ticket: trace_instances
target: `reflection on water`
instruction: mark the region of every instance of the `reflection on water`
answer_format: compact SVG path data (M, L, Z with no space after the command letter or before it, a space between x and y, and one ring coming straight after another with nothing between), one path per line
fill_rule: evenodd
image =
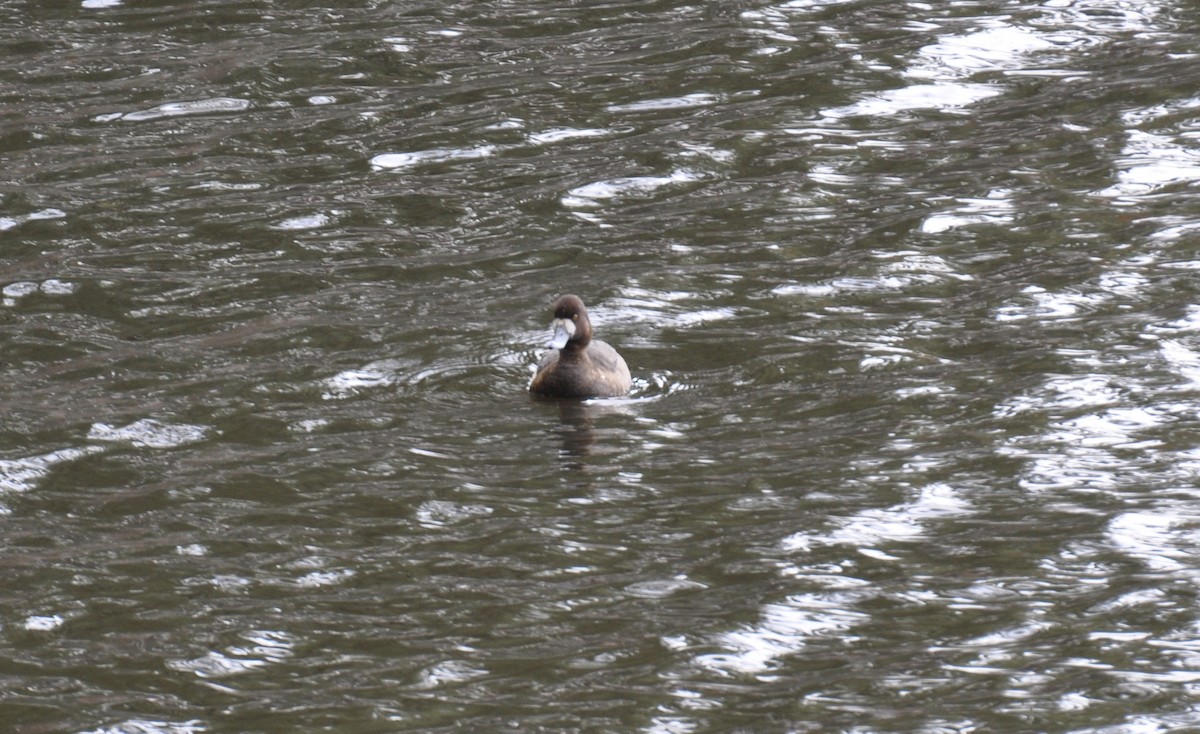
M0 189L0 324L5 346L0 488L4 586L0 616L0 719L8 731L185 734L204 732L527 730L550 731L1181 731L1196 728L1199 545L1194 428L1200 352L1197 292L1194 11L1188 4L1115 0L935 4L798 0L739 5L486 3L271 6L234 0L175 7L88 0L0 8L0 145L7 175ZM548 301L578 291L632 369L635 389L619 400L545 402L527 395Z
M594 421L590 412L594 408L581 401L567 400L558 400L559 420L556 432L561 443L560 456L566 468L577 470L586 469L586 464L583 460L589 456L595 441Z

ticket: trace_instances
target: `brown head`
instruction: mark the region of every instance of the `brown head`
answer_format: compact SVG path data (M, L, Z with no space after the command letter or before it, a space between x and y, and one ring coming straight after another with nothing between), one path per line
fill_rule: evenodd
M592 329L584 303L577 295L564 295L557 300L554 306L554 320L552 324L554 331L554 335L548 346L557 349L561 349L565 347L578 348L586 347L592 338Z

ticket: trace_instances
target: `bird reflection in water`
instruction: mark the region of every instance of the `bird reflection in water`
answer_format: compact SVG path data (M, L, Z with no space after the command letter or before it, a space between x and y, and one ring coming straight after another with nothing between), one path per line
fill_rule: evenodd
M626 431L617 427L596 427L597 419L616 414L629 414L630 407L627 401L538 400L543 403L555 403L559 413L559 422L552 429L557 436L560 444L559 456L564 470L581 471L587 467L587 458L622 451L627 437Z

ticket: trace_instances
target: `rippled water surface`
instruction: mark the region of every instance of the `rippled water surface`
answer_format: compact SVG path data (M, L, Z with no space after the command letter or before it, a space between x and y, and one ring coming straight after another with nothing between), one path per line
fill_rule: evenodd
M108 734L461 731L729 732L1161 732L1200 730L1200 68L1195 2L1083 0L949 2L346 2L12 0L0 4L0 606L0 731ZM562 292L579 293L635 375L629 398L581 403L531 402L525 387L548 332L549 303Z

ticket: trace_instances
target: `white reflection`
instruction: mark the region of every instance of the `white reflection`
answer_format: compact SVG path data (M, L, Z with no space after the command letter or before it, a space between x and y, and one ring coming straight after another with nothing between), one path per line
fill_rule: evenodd
M707 144L680 142L679 144L683 151L680 155L681 158L704 158L719 163L727 163L732 161L737 156L733 151L720 149Z
M1106 528L1105 536L1112 547L1140 561L1153 571L1166 572L1190 571L1195 573L1200 563L1200 530L1194 517L1180 516L1176 513L1130 512L1114 518Z
M40 288L41 292L48 295L69 295L76 291L78 286L74 283L67 281L63 281L56 279L47 279L41 283Z
M239 112L251 108L250 100L235 98L219 97L206 99L167 103L150 109L126 113L113 113L97 116L93 121L108 122L116 120L133 121L147 121L174 117L206 114Z
M1090 447L1116 447L1127 446L1135 442L1135 434L1164 424L1169 417L1162 409L1156 407L1146 408L1134 406L1112 407L1100 413L1083 415L1053 423L1049 432L1044 436L1044 440L1072 446ZM1143 442L1139 446L1148 445Z
M376 170L402 170L425 164L436 164L461 161L474 160L490 157L498 151L497 147L492 145L484 145L471 148L448 148L402 153L392 153L376 155L370 161L370 165Z
M730 307L710 307L695 302L708 295L684 291L659 290L643 287L634 281L621 290L622 295L609 301L605 309L610 320L625 322L641 322L653 324L658 331L664 328L686 328L737 318L738 311Z
M1018 68L1028 62L1024 57L1053 48L1057 46L1041 34L1031 30L1008 25L1003 25L960 36L949 36L918 50L916 62L904 73L910 77L930 79L954 79L968 76L978 72Z
M1116 389L1113 379L1105 375L1066 375L1051 377L1033 393L1016 397L998 405L994 411L994 415L1006 417L1030 411L1075 409L1110 405L1115 403L1121 398L1121 392Z
M412 51L412 43L410 39L400 36L395 36L382 39L384 43L388 44L392 50L401 53L406 53Z
M831 297L841 293L902 291L924 284L934 284L952 281L974 281L974 276L961 272L953 263L940 256L904 250L895 252L879 251L872 253L875 259L884 261L877 275L858 275L837 277L818 283L788 283L777 286L770 292L777 296Z
M562 128L546 130L538 133L532 133L527 136L528 143L535 145L544 145L573 140L602 137L612 134L613 131L601 128Z
M266 665L267 661L254 658L240 658L232 657L219 651L212 651L198 658L185 661L167 661L166 666L176 671L192 673L202 678L214 678L241 674Z
M1120 203L1130 203L1138 198L1153 194L1167 186L1192 182L1200 179L1200 155L1192 142L1195 136L1194 125L1187 125L1177 131L1178 119L1182 117L1190 119L1200 104L1200 97L1192 97L1146 108L1138 108L1123 115L1123 120L1128 129L1126 142L1121 155L1117 159L1117 183L1097 192L1097 195L1115 198ZM1169 126L1171 133L1155 133L1144 128L1152 127L1160 120Z
M1036 393L1016 398L997 407L996 415L1005 416L1036 411L1054 413L1089 408L1100 410L1051 420L1041 435L1012 438L997 454L1025 458L1028 462L1020 481L1021 486L1032 491L1067 490L1078 492L1113 491L1122 485L1123 477L1137 478L1137 458L1124 458L1115 451L1157 447L1162 443L1156 438L1143 435L1176 420L1172 406L1141 406L1128 404L1125 397L1135 388L1101 374L1060 376L1049 379Z
M1001 94L1003 90L995 86L973 83L957 83L939 82L931 84L911 85L875 94L848 106L827 109L820 112L823 117L834 120L856 116L890 116L907 111L930 109L953 112L985 99Z
M70 448L32 457L0 460L0 492L23 492L29 490L58 464L75 460L103 450L99 447L85 447L83 448Z
M746 21L766 23L776 29L770 37L775 40L796 39L788 32L792 30L792 16L833 5L852 3L857 0L792 0L778 4L743 11L739 14L739 18Z
M952 209L931 215L922 222L921 232L928 234L936 234L960 227L975 224L1003 224L1011 222L1014 216L1015 206L1011 198L1012 190L996 189L981 198L960 197L954 200L956 205Z
M695 182L703 179L700 175L687 170L677 170L666 176L625 177L595 182L571 189L561 200L563 205L569 208L591 208L600 206L602 201L631 198L645 198L663 188L678 184Z
M960 281L974 281L974 276L961 272L949 261L939 255L927 254L915 251L904 250L892 252L885 251L873 253L874 258L887 261L882 268L885 272L912 274L906 277L912 277L922 282L936 282L947 278Z
M37 292L39 288L37 283L28 281L17 281L4 286L0 292L4 297L4 304L10 306L15 304L17 300Z
M842 593L797 594L784 602L764 605L760 612L760 620L754 625L719 635L715 642L731 652L709 654L698 656L695 662L703 667L726 674L753 674L765 672L781 657L798 652L812 637L844 630L871 619L869 615L847 608L860 600L857 595Z
M678 716L657 716L652 719L651 726L644 730L647 734L690 734L698 729L697 723Z
M117 427L103 423L96 423L91 426L87 435L88 440L113 443L128 443L136 447L161 448L172 448L203 440L208 435L208 429L202 426L186 424L169 424L148 418L139 420L125 426Z
M1188 140L1179 140L1176 136L1152 133L1132 128L1127 133L1127 140L1121 155L1116 162L1118 168L1117 183L1097 192L1097 196L1110 197L1125 203L1157 192L1171 185L1200 181L1200 151Z
M1039 22L1049 27L1062 28L1076 27L1093 34L1148 33L1153 28L1154 18L1163 12L1162 3L1139 0L1047 0L1041 6L1044 16Z
M718 102L722 99L717 95L706 93L695 93L676 97L669 97L646 100L630 103L609 105L606 109L610 112L635 112L684 109L688 108L712 105Z
M1174 732L1200 731L1200 712L1186 709L1172 713L1132 714L1119 723L1113 725L1070 730L1067 734L1168 734Z
M340 569L342 570L320 571L313 571L295 580L294 584L299 587L306 588L311 588L328 586L338 584L356 575L356 571L352 569Z
M1027 622L1018 626L987 633L970 639L964 640L959 644L964 647L980 648L987 657L987 661L983 661L977 664L992 663L1000 659L1007 659L1019 654L1021 647L1014 644L1034 637L1054 627L1050 622Z
M1169 366L1178 374L1194 386L1200 386L1200 354L1176 340L1164 340L1159 344L1160 353Z
M625 177L595 182L571 189L560 200L561 205L571 211L572 215L605 228L610 227L600 216L587 210L600 208L611 202L629 199L642 199L651 198L662 189L703 180L702 176L691 171L681 169L664 176Z
M803 11L820 9L830 6L844 4L849 4L857 0L791 0L780 4L776 7L783 10L803 10Z
M1139 270L1144 264L1137 261L1125 261L1104 272L1085 287L1058 292L1048 291L1042 287L1033 285L1025 287L1016 301L997 308L994 313L994 318L999 321L1020 321L1029 319L1046 320L1070 320L1079 318L1117 299L1132 301L1141 300L1151 282Z
M1159 325L1149 325L1146 330L1151 333L1165 333L1182 334L1200 331L1200 306L1188 305L1185 309L1185 315L1175 320Z
M1032 454L1027 451L1015 449L1001 449L997 454L1028 458L1028 464L1019 481L1020 486L1033 492L1045 492L1053 490L1066 490L1080 492L1111 491L1118 487L1121 473L1129 470L1129 464L1106 450L1079 448L1064 450L1058 448L1043 454Z
M1166 221L1172 224L1149 235L1149 239L1169 242L1193 236L1200 230L1200 221L1194 221L1181 217L1169 217L1158 221ZM1196 269L1200 267L1195 261L1188 261L1183 263L1174 263L1165 266L1179 268Z
M328 213L322 212L318 212L311 214L294 217L282 220L276 224L271 226L272 229L285 230L305 230L321 228L328 225L333 222L335 217L342 213L338 211L333 211Z
M189 660L168 660L166 666L174 670L192 673L201 678L214 678L242 674L285 659L293 655L296 642L292 636L282 632L265 630L253 630L243 634L242 638L251 644L247 646L237 645L228 647L223 651L211 651L200 657Z
M322 398L327 400L347 398L369 389L390 386L395 382L395 376L379 369L369 366L362 369L343 371L322 381Z
M877 544L911 541L924 536L927 522L966 514L971 507L954 488L942 483L935 483L922 488L916 498L909 502L887 508L865 510L839 522L834 529L826 533L796 533L784 539L781 544L786 550L807 551L818 545L846 544L870 553Z
M421 526L429 528L439 528L458 523L471 518L487 516L493 513L493 509L484 505L476 504L461 504L447 501L431 500L423 503L418 507L415 513L416 520Z
M113 725L81 732L79 734L199 734L208 731L208 726L197 719L183 722L171 722L155 720L131 719L126 721Z
M1145 606L1154 607L1169 603L1167 594L1162 588L1153 588L1151 589L1141 589L1123 594L1113 599L1105 601L1090 608L1088 613L1111 613L1115 611L1121 611ZM1090 636L1096 636L1103 633L1093 632Z
M433 665L421 671L416 687L420 689L430 689L463 682L484 676L488 671L484 668L472 665L464 661L458 660L448 660Z
M705 584L690 580L683 576L678 576L674 578L643 581L634 583L625 587L625 591L635 596L646 598L663 598L682 591L690 591L708 588Z
M765 604L761 607L758 622L716 635L711 642L725 651L698 655L693 658L693 664L725 676L753 675L763 679L771 679L765 673L775 666L779 659L798 652L814 638L835 634L869 620L871 616L851 609L863 600L869 582L840 574L842 569L835 567L801 569L791 565L783 572L788 576L804 576L806 580L826 586L824 591L790 596L782 602ZM677 689L674 693L682 709L701 710L716 708L722 704L691 690ZM683 650L691 645L686 637L666 637L661 641L669 650ZM662 720L663 725L676 724L688 726L689 719L673 716ZM650 731L667 731L659 727Z
M60 627L65 623L65 619L60 615L52 615L38 616L34 615L26 618L23 624L24 629L31 631L51 631Z
M66 217L66 213L58 209L48 208L24 215L13 217L0 217L0 231L11 229L25 222L32 221L50 219L60 219Z
M1069 292L1051 292L1039 286L1028 286L1022 290L1023 303L1006 305L996 309L994 318L999 321L1017 321L1029 319L1046 320L1071 319L1079 316L1081 310L1092 309L1106 301L1106 294L1100 293L1085 294Z

